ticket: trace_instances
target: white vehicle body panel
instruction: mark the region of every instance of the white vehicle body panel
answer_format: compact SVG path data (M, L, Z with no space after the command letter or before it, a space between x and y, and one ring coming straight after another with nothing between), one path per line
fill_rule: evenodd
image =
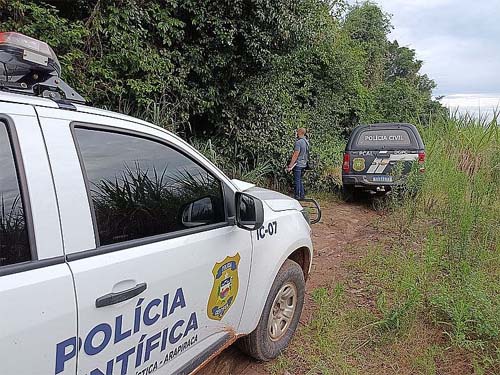
M35 375L54 374L55 363L56 343L75 335L77 326L75 297L71 273L65 263L8 275L0 276L0 295L2 302L0 306L0 351L1 355L0 370L1 375ZM76 374L76 363L68 363L63 374Z
M267 233L264 238L260 237L257 239L257 231L252 232L253 236L254 254L252 261L252 270L250 278L247 301L252 301L245 308L242 318L240 328L241 332L247 334L251 332L256 328L273 282L280 268L287 258L295 251L299 249L303 249L309 253L309 264L305 266L309 271L312 258L312 243L310 237L310 229L301 213L296 211L291 211L275 212L268 208L265 208L265 221L263 227L266 228L273 222L277 222L277 231L271 236Z
M41 106L54 108L58 108L58 104L53 101L48 99L35 96L26 95L22 94L8 93L0 91L0 102L15 103L17 104L22 103L23 105L36 106Z
M29 105L0 102L0 116L7 118L9 123L14 127L19 145L20 156L17 160L24 168L26 183L25 200L29 200L33 222L33 233L36 246L37 258L27 264L12 265L20 270L2 274L9 266L0 268L0 354L0 375L12 375L54 374L55 343L76 332L76 307L72 276L68 266L64 263L62 241L55 193L44 143L34 108ZM66 374L76 374L76 364L67 366Z
M277 212L282 211L301 211L302 207L298 201L278 192L266 189L260 188L254 188L247 190L247 192L260 199L266 203L272 210Z
M45 267L4 275L0 272L0 299L14 302L0 305L0 352L9 359L0 361L0 374L119 374L126 367L126 374L146 373L171 374L205 354L210 354L221 340L230 343L237 337L252 332L257 325L274 278L284 261L299 249L306 251L309 263L312 258L312 246L309 226L300 212L302 208L298 202L279 193L257 188L242 181L230 180L200 153L173 134L138 119L86 106L75 105L77 111L61 110L52 100L0 92L0 114L8 115L15 125L26 173L38 259L49 261ZM75 122L101 126L111 129L137 132L163 140L181 149L220 180L234 196L235 191L244 191L264 201L265 221L262 229L249 232L230 223L202 231L129 245L125 242L96 249L96 236L88 194L71 126ZM215 286L214 275L215 265L236 255L240 257L237 271L239 284L238 292L233 304L221 320L209 319L207 311L211 294ZM124 291L142 283L147 283L147 289L132 299L105 307L96 308L96 299L106 294ZM171 351L188 340L189 345L165 361ZM308 271L311 264L302 267Z
M48 118L43 115L47 110L43 108L37 108L51 166L56 189L64 243L65 254L91 249L95 248L94 231L89 203L81 169L71 133L68 121L64 119Z
M187 342L206 348L209 342L204 342L209 336L222 332L235 336L244 305L251 260L251 248L250 233L235 227L226 227L94 256L69 262L75 279L79 316L79 336L87 342L90 331L101 323L111 326L114 338L96 355L90 355L86 345L79 353L78 366L80 374L87 374L96 368L105 372L108 362L112 362L116 372L122 371L124 364L117 356L132 350L127 374L134 374L156 363L158 367L165 366L168 374L173 371L170 361L165 362L165 357L173 350ZM217 262L221 262L228 256L237 255L241 257L238 268L239 288L235 301L222 321L210 320L207 315L207 304L214 281L212 270ZM133 299L111 306L96 308L95 301L99 297L112 292L119 292L133 287L140 283L147 283L147 290ZM120 331L125 339L116 338ZM119 319L123 327L117 329ZM188 349L181 356L189 356ZM100 342L98 337L93 342Z
M253 184L243 181L236 179L232 179L231 181L234 186L240 191L244 191L243 192L252 188L255 187L255 184Z
M123 367L131 374L155 363L171 372L172 364L164 362L165 355L175 348L177 333L182 330L184 334L191 318L196 318L196 328L189 330L179 343L183 343L196 337L196 346L204 347L210 343L204 340L217 333L225 332L235 336L244 305L252 255L251 233L235 226L228 226L221 228L165 240L115 251L69 262L74 278L79 309L79 336L84 342L84 348L78 352L78 357L67 361L78 361L78 373L85 374L97 369L104 372L110 366L121 372ZM63 160L53 172L59 200L66 254L75 254L95 247L95 238L87 194L77 153L73 143L70 125L73 116L80 122L136 131L163 139L179 146L184 146L174 136L167 140L166 133L157 129L107 117L69 112L61 114L65 119L57 118L57 110L37 108L51 161ZM215 264L238 254L240 258L238 269L240 288L236 300L221 322L208 319L206 311L208 300L214 281L212 270ZM136 307L144 310L150 301L164 300L169 293L170 305L180 287L186 305L148 326L145 321L150 321L148 317L142 316L142 323L135 318ZM126 290L145 282L149 287L140 296L117 305L96 309L95 302L97 297ZM115 334L126 332L121 336L110 341L97 353L91 346L91 339L96 327L103 324ZM163 330L171 328L182 320L186 321L174 331L173 344L168 336L168 345L157 347L160 333L163 341ZM139 330L121 340L136 323L140 325ZM150 314L155 317L160 306L151 305ZM132 349L134 353L127 357L119 357ZM143 341L144 356L138 355ZM68 352L74 347L74 343L68 342ZM212 172L222 176L220 171L211 168ZM117 318L123 326L117 329ZM101 330L95 335L106 335ZM127 363L124 358L128 359L135 364Z

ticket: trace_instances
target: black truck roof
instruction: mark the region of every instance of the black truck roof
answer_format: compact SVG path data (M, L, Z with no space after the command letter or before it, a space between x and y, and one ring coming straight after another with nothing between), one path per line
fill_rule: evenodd
M420 135L417 129L414 125L407 123L378 123L374 124L362 124L355 127L352 132L346 147L345 151L375 150L373 149L395 149L393 148L401 149L422 150L424 149L424 145ZM408 133L410 144L406 146L397 146L391 145L389 141L387 145L383 145L383 141L379 142L377 146L365 146L357 144L359 136L367 130L377 130L384 131L397 130L399 129L404 130Z

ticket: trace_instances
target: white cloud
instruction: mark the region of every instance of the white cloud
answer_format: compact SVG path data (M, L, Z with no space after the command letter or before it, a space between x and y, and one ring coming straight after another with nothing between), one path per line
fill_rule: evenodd
M463 109L480 108L486 111L489 111L500 107L500 94L495 95L481 94L452 94L454 95L449 95L441 99L441 103L446 106L450 108L458 108Z
M449 108L450 112L455 115L466 115L482 119L484 121L490 121L494 118L495 114L498 114L500 109L500 93L498 94L457 94L449 95L441 99L440 101L445 107Z
M400 44L415 49L418 58L424 61L423 71L438 83L437 95L459 93L500 93L500 44L498 40L500 33L500 0L374 0L388 13L392 14L392 23L395 27L389 38L397 39Z

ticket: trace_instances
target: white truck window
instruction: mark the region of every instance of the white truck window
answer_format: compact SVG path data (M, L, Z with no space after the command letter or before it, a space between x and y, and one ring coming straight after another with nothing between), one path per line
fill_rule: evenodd
M29 243L22 197L12 148L8 131L6 125L0 121L0 267L3 266L32 260Z
M100 130L76 127L74 131L87 180L99 236L100 245L110 244L183 230L189 228L224 222L225 218L224 203L220 181L179 151L155 141L132 135Z

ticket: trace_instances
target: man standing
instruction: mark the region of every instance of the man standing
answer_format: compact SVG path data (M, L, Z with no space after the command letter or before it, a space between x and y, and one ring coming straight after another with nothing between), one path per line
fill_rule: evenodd
M297 140L295 141L294 150L291 159L290 163L287 168L289 172L293 170L294 178L294 196L296 200L301 200L305 198L304 186L303 185L302 178L305 167L306 168L308 161L308 152L309 144L306 138L305 139L306 129L304 128L298 128L297 131Z

